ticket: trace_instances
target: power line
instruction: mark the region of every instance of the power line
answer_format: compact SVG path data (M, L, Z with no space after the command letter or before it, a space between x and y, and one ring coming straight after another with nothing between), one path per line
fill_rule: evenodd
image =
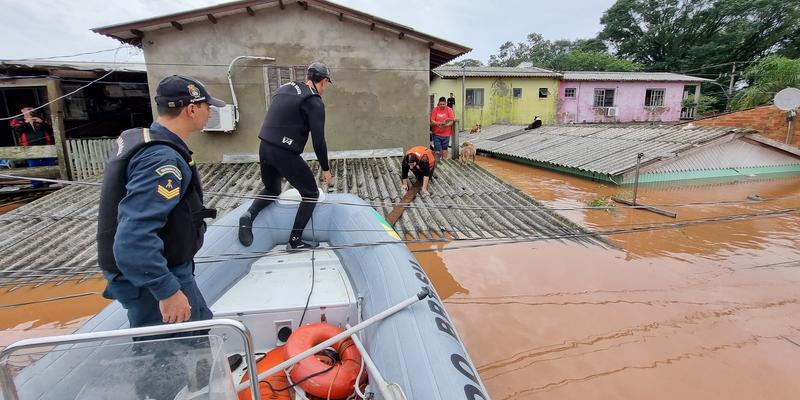
M442 203L427 205L419 205L411 203L400 203L372 201L355 202L337 201L324 202L321 204L332 204L376 208L374 207L391 208L401 206L406 208L477 211L538 211L542 212L551 211L598 210L613 210L622 208L639 209L650 207L672 207L676 208L715 205L751 204L760 202L782 200L798 198L798 194L780 197L764 198L758 201L752 200L739 200L721 201L639 205L635 206L625 205L615 206L549 207L544 205L538 206L482 206L459 203ZM290 202L316 202L317 198L284 199L277 195L248 194L212 191L205 191L206 195L236 198L251 200L257 199ZM100 187L101 182L93 182L30 177L0 173L0 178L28 180L37 180L51 183ZM55 216L45 216L49 218L62 218ZM14 215L15 211L8 216Z
M77 53L68 55L53 56L47 57L42 57L28 58L17 60L0 60L0 61L4 62L25 61L48 60L59 58L69 58L78 56L98 54L117 50L122 47L126 47L135 48L132 46L124 45L114 48L94 51ZM84 63L86 61L78 61Z
M7 308L14 308L22 306L38 304L69 299L101 294L102 293L94 291L92 292L87 292L67 295L55 297L32 301L18 303L8 304L0 304L0 309Z
M559 235L531 235L514 238L499 238L412 240L393 240L354 243L325 247L326 250L336 250L387 245L410 244L474 242L470 244L450 246L441 248L410 250L414 253L460 250L509 244L528 243L549 240L615 235L681 228L683 227L728 222L745 221L758 219L782 217L800 212L800 208L771 210L746 214L732 215L689 220L672 223L662 223L646 225L622 229L597 230L577 233L567 233ZM263 257L289 254L288 250L270 250L265 252L235 252L216 255L195 257L195 264L204 264L246 259L255 259ZM55 269L86 268L86 265L74 266L64 265L55 267L44 265L33 266L25 265L29 269ZM7 269L0 272L0 274L17 275L25 271L15 271ZM78 271L77 274L96 274L100 271ZM5 279L24 279L26 276L6 276Z
M108 76L117 71L113 69L101 77L100 77L68 93L41 105L34 108L30 111L35 111L45 107L62 99L70 96L86 88ZM4 118L0 118L0 121L5 121L15 119L25 115L22 113L16 115ZM118 51L126 45L121 45L115 49L115 53L114 57L116 61L117 54L116 51Z

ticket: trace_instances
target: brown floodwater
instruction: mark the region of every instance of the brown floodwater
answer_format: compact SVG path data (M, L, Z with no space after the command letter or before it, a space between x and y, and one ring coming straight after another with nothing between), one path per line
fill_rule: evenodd
M71 334L110 302L99 295L105 286L105 279L95 278L78 283L69 281L59 285L47 284L39 286L7 287L0 288L0 349L20 339L44 336Z
M783 212L735 221L698 224L643 232L608 235L609 247L591 246L559 241L540 241L463 249L472 241L413 245L416 255L435 284L493 399L710 399L795 399L800 390L800 306L800 219L796 213ZM585 228L598 231L794 209L800 208L800 178L790 178L681 186L650 186L639 188L637 201L679 213L676 219L621 206L608 209L586 209L587 204L607 204L610 196L630 198L632 190L480 156L478 164ZM72 332L108 303L97 294L105 286L102 278L79 283L20 288L12 292L0 287L0 347L22 338ZM754 193L764 199L759 202L745 200Z
M456 249L465 243L438 244L435 252L417 254L444 301L493 399L726 398L730 399L795 398L800 391L800 381L796 377L800 362L800 224L797 213L788 212L728 222L719 222L607 236L609 248L551 241ZM606 196L632 197L631 190L494 159L479 157L478 164L589 230L606 230L800 208L800 179L790 178L682 186L664 185L639 188L637 201L679 213L677 219L620 206L607 210L586 210L587 204L603 204ZM763 201L746 201L754 193ZM416 245L415 249L431 249L435 246ZM692 203L712 204L681 206Z

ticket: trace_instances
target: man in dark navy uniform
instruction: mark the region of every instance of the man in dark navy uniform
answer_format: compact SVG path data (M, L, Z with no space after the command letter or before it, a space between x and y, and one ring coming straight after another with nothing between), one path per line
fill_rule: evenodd
M192 134L201 130L208 120L211 106L223 107L225 103L212 97L200 82L188 77L175 75L164 78L159 84L156 93L158 119L147 129L130 129L121 134L104 172L98 219L98 262L108 283L103 297L118 300L127 311L130 328L211 319L212 315L194 279L194 256L202 245L206 226L203 219L215 217L216 211L204 208L200 178L185 140ZM136 337L133 351L140 364L131 378L139 398L170 399L186 384L193 391L208 384L208 361L206 330L166 336L188 338L175 341L141 342L146 339L159 339L165 336ZM193 374L183 366L187 354L196 355L199 359Z
M156 93L158 119L147 129L132 129L122 133L104 172L100 203L98 230L98 260L108 284L104 296L118 300L127 309L130 326L134 327L208 319L213 317L194 280L194 256L201 246L205 227L204 218L213 217L216 213L203 207L200 179L185 141L190 135L201 130L208 120L210 106L224 107L224 102L212 97L200 82L191 78L175 75L164 78L159 84Z
M319 193L315 178L307 163L300 156L307 142L310 131L315 152L322 171L325 183L330 184L332 177L328 163L327 150L324 134L325 108L321 96L332 82L329 68L324 64L316 62L310 65L307 71L306 80L290 82L280 87L273 96L259 135L261 141L259 151L261 178L265 187L259 195L272 197L280 194L282 178L286 178L289 183L296 188L304 200L299 205L287 246L288 250L312 248L318 244L302 241L302 233L312 215ZM239 241L247 247L253 242L252 223L260 211L272 202L272 198L259 198L254 200L249 210L240 217L239 226Z

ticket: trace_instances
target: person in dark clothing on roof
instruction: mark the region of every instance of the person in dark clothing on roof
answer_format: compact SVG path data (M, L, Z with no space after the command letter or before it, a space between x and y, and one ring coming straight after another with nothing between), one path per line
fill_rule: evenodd
M239 241L246 246L250 246L253 241L252 224L259 212L269 205L280 192L282 179L286 178L289 183L297 189L303 199L299 206L287 246L288 250L303 249L316 247L317 243L302 241L302 234L311 217L319 194L316 180L310 168L300 155L305 147L310 132L315 152L323 174L323 180L328 186L333 179L329 168L326 143L324 135L325 109L321 96L332 82L330 69L324 63L314 62L308 68L305 81L294 81L283 85L274 94L259 135L260 140L259 155L262 181L265 187L260 194L261 198L255 199L249 209L239 219Z

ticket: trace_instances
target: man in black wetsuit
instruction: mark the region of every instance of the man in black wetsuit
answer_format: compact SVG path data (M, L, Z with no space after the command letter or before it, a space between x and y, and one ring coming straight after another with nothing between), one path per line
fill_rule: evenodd
M325 109L321 96L332 82L329 68L324 64L315 62L308 67L306 80L289 82L280 87L274 94L259 135L261 141L259 151L261 178L265 187L259 195L272 197L280 195L282 177L286 179L291 185L296 188L304 200L300 203L287 246L287 250L311 248L318 244L302 241L302 233L311 216L319 193L315 178L307 163L300 156L307 142L310 131L315 152L322 170L325 183L330 184L332 177L329 167L324 133ZM257 198L239 219L239 241L247 247L253 243L252 223L260 211L271 203L272 199Z

